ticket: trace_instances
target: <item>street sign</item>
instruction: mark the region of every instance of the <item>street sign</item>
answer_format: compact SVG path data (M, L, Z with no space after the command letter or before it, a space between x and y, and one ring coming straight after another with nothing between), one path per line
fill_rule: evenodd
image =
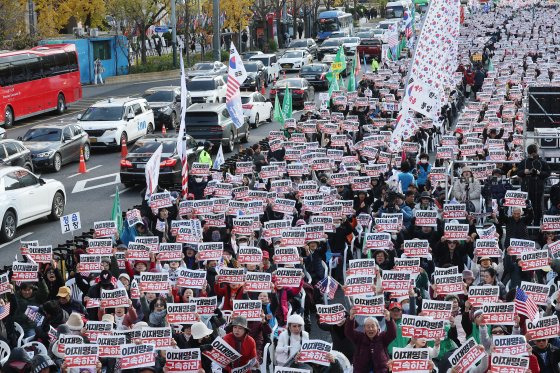
M78 212L63 216L60 218L61 230L63 234L71 232L77 230L81 229L81 226L80 213Z
M165 32L169 31L169 27L167 26L155 26L155 32L158 33L165 33Z

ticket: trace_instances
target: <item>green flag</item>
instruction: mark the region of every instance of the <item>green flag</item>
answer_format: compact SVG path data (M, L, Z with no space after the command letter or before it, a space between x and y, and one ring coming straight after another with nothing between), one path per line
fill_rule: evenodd
M346 59L343 46L341 45L338 50L334 60L331 65L331 71L336 74L337 73L339 74L346 69Z
M353 65L351 69L349 79L348 78L347 90L348 92L352 92L356 91L355 71L356 67L356 56L355 56L353 61Z
M123 224L122 210L121 209L120 202L119 189L117 185L116 187L116 191L115 196L113 202L111 217L111 219L115 221L117 226L118 232L121 232Z
M330 83L328 91L329 97L331 97L333 91L335 91L339 90L338 79L332 79Z
M278 95L276 95L275 98L274 110L273 117L274 120L279 122L283 124L284 122L284 115L282 111L282 109L279 102Z
M283 100L282 111L284 115L284 118L287 119L292 118L292 94L290 89L286 86L285 92Z

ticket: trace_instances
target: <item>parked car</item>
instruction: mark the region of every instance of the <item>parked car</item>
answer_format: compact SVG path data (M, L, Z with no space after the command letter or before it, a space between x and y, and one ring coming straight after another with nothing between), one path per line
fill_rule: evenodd
M292 96L292 107L295 109L303 109L305 101L313 101L315 96L315 92L313 88L306 79L300 78L288 78L277 82L270 90L270 101L273 102L277 94L281 102L283 99L286 87L291 90Z
M297 49L306 49L316 60L318 52L318 48L317 45L313 39L309 38L305 39L303 39L295 40L291 41L287 48L288 50Z
M356 37L348 37L341 39L343 40L343 44L345 55L350 56L351 56L355 55L357 47L359 46L360 42L360 38Z
M253 91L256 89L260 90L263 83L267 85L266 83L265 68L263 63L259 61L252 61L248 62L244 62L244 66L247 72L247 78L243 83L240 88L243 89L247 89Z
M279 58L278 62L282 70L300 70L304 65L312 63L313 59L310 53L306 50L300 49L302 50L288 50Z
M199 77L195 77L187 82L187 89L190 93L192 103L212 103L225 102L226 92L226 84L222 76L201 76Z
M228 69L226 65L219 61L212 62L204 62L196 63L191 69L187 71L186 75L188 80L189 80L197 76L214 76L227 74Z
M375 33L373 29L369 29L365 31L355 32L355 36L360 38L361 39L367 38L371 38L375 37Z
M252 128L257 128L261 122L265 121L271 122L273 117L273 106L271 102L264 97L261 93L257 92L242 92L241 97L243 112L244 116L248 119L248 121Z
M186 111L185 124L187 133L197 140L206 140L212 142L218 148L221 143L225 152L233 151L235 142L239 141L244 143L248 142L250 131L247 121L237 130L230 116L225 103L212 103L202 104L198 103L190 106Z
M182 162L176 150L177 144L177 136L174 134L150 134L138 140L129 151L127 157L120 161L120 180L126 187L130 187L136 184L145 185L145 170L146 164L154 152L159 146L163 146L162 151L158 183L162 186L172 187L181 185L182 175ZM198 160L198 155L202 149L190 135L185 135L187 157L189 166Z
M324 89L328 89L329 85L329 81L325 78L329 70L329 65L322 63L314 63L304 66L300 71L300 77L306 79L309 83L311 85L317 89L321 88Z
M336 54L340 46L343 42L342 39L330 39L330 38L326 40L319 46L318 55L318 61L322 61L323 57L328 54Z
M165 87L157 87L148 89L144 92L143 96L147 101L152 109L154 114L155 127L160 130L164 125L168 129L175 129L179 123L181 108L181 91L180 87L170 86ZM191 102L189 91L187 91L187 107L190 106Z
M120 149L122 143L128 144L147 134L154 132L154 113L145 98L110 98L109 99L98 102L91 106L82 114L78 115L78 123L85 131L89 136L89 140L92 147L108 147Z
M280 67L277 61L277 56L274 54L259 54L254 56L250 57L249 61L261 61L265 67L265 75L267 78L266 82L269 84L275 80L279 78Z
M50 169L56 172L60 171L63 165L80 160L80 153L82 149L85 161L90 159L90 143L88 135L79 125L73 124L53 124L51 125L40 125L33 127L27 131L23 137L18 138L31 152L32 161L35 169Z
M261 55L264 53L261 51L246 51L248 52L241 53L242 60L247 61L252 57L256 55Z
M367 61L375 58L380 61L381 55L382 45L382 41L378 39L362 39L357 49L360 58L362 59L365 57Z
M2 139L0 142L0 164L4 165L15 166L19 166L27 169L32 172L34 171L31 153L29 149L25 147L22 142L10 139Z
M9 166L0 166L0 195L4 196L0 200L0 215L1 219L0 236L0 240L5 241L12 241L15 237L17 228L32 221L40 219L46 216L51 220L57 221L63 215L66 201L66 194L64 186L61 182L53 179L43 179L38 177L26 168Z

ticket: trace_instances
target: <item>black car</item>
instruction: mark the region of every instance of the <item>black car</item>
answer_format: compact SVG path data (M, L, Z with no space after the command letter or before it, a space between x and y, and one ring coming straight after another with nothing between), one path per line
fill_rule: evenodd
M318 52L318 60L321 61L326 54L335 54L338 52L339 48L343 43L343 42L342 38L336 38L332 39L328 39L323 42L319 47Z
M277 94L279 99L282 102L285 93L286 87L292 92L292 109L303 109L305 101L314 101L315 93L314 89L306 79L300 78L290 78L276 82L270 91L270 99L273 103Z
M18 166L23 167L27 169L32 172L34 171L32 160L31 152L19 141L9 139L0 140L0 164L12 166Z
M90 144L88 135L78 124L53 124L51 125L42 125L36 126L28 130L24 136L17 138L31 151L33 164L34 168L49 168L57 172L61 169L62 165L72 162L76 162L80 160L80 150L83 148L84 160L88 162L90 155Z
M307 49L310 54L316 59L318 56L318 49L317 45L313 39L309 38L307 39L303 39L295 40L291 41L287 48L288 50L291 49Z
M300 71L300 77L306 79L312 86L317 88L328 89L329 85L329 81L325 78L329 70L329 65L322 63L312 63L314 64L304 65Z
M260 61L253 61L249 62L245 62L244 65L245 69L247 72L247 78L243 83L240 88L242 89L253 90L257 89L260 90L263 83L267 86L265 75L265 69L264 64Z
M147 101L152 109L154 114L155 127L161 129L164 124L167 129L175 129L179 123L181 110L180 106L181 98L181 91L179 87L167 86L169 87L157 87L149 89L144 92L143 96ZM190 106L190 95L187 95L187 107Z
M168 187L181 186L182 172L182 167L181 160L176 150L177 138L176 134L150 134L136 141L134 145L129 151L127 157L120 161L120 180L126 187L130 187L136 184L145 185L145 170L146 164L154 152L159 146L163 146L160 165L159 180L159 185ZM201 149L195 140L187 134L185 138L189 166L198 159L198 155Z

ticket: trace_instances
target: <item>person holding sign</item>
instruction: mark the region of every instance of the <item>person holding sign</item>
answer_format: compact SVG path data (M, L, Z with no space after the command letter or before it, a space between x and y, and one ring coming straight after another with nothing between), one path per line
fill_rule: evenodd
M481 185L478 179L474 178L469 166L464 166L461 173L461 177L456 179L453 188L453 196L456 200L467 204L467 211L472 213L476 212L480 212L480 207Z
M237 350L241 357L233 362L222 370L229 373L235 368L241 367L247 364L251 361L257 359L256 344L254 339L250 336L246 318L242 316L238 316L233 318L230 324L232 327L232 331L223 337L224 341Z
M309 335L304 329L304 320L299 314L293 314L288 317L287 322L286 330L281 333L278 339L278 343L276 349L276 361L278 366L289 367L293 366L297 354L300 350L303 341L309 340Z
M388 369L387 365L389 358L387 351L388 346L396 336L396 327L395 323L391 318L389 311L385 310L386 331L380 332L379 322L375 318L371 317L366 318L364 322L364 332L356 331L355 312L353 308L350 311L349 319L346 323L345 328L345 333L348 339L351 340L355 347L353 366L355 372L369 372L373 366L373 371L377 373L387 373Z

